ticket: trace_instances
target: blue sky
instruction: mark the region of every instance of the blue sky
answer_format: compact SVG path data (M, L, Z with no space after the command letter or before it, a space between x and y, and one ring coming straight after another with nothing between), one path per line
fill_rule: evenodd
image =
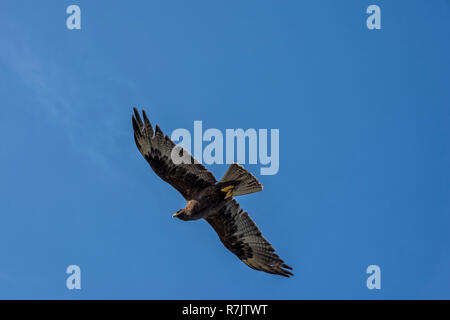
M389 299L450 298L450 151L450 26L450 3L446 1L167 1L10 1L0 3L0 214L0 298L51 299ZM202 120L204 128L278 128L280 132L280 171L274 176L259 176L259 165L246 165L264 184L264 192L238 198L283 259L294 268L295 277L288 279L250 270L222 246L212 228L204 221L189 223L171 218L172 213L185 206L184 198L152 172L135 147L130 122L132 106L147 110L151 120L168 133L177 128L193 129L193 120ZM82 290L68 290L65 285L67 265L79 264L82 274ZM65 9L72 3L81 7L82 30L67 30ZM382 30L367 30L365 10L371 4L380 5ZM381 267L381 290L367 290L365 269L373 263ZM207 167L220 179L228 165L212 165Z

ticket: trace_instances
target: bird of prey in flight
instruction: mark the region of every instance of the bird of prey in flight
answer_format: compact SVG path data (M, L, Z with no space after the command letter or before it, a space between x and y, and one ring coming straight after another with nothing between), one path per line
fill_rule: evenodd
M257 192L262 190L262 186L254 176L237 163L232 163L219 183L212 173L180 147L178 152L185 159L190 159L190 162L185 161L179 164L175 164L171 157L172 151L176 146L174 142L162 132L158 125L153 129L144 110L141 117L135 107L132 119L135 142L140 152L150 165L154 172L163 180L171 185L181 193L187 202L186 207L176 212L173 217L186 221L204 219L213 227L225 247L251 268L269 273L288 277L294 275L288 270L292 270L275 252L271 245L263 236L254 222L233 197Z

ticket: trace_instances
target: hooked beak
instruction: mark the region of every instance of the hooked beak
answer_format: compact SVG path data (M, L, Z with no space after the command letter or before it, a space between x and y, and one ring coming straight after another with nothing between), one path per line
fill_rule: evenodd
M179 211L175 213L171 216L174 218L178 216L181 212L182 211Z

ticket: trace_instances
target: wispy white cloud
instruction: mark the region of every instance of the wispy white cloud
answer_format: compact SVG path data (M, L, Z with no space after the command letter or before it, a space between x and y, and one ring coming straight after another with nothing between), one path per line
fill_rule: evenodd
M18 26L14 25L14 22L3 20L0 26L0 62L12 71L25 86L35 102L30 108L38 108L43 116L60 128L67 137L69 143L77 152L81 152L97 165L108 171L112 168L110 158L115 154L120 151L117 142L122 137L131 135L121 121L118 124L119 112L119 107L110 103L110 99L104 103L108 103L108 113L92 122L85 121L93 107L89 105L89 101L80 93L80 83L75 79L65 76L71 73L65 69L64 65L36 53L38 48L33 47L33 42L26 32L18 30ZM80 73L89 73L89 70L79 70ZM104 77L103 81L113 81ZM112 87L118 84L111 84ZM84 77L89 78L88 74Z

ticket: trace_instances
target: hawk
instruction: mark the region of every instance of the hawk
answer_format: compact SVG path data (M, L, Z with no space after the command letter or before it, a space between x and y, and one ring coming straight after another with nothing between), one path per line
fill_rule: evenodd
M154 172L163 180L171 185L180 192L187 202L186 207L176 212L173 216L184 221L198 220L202 218L206 220L216 232L224 246L248 266L257 270L288 277L292 276L291 267L285 264L275 252L272 246L263 236L254 222L233 197L261 191L263 187L255 177L239 164L232 163L222 178L218 183L213 174L183 149L178 146L156 126L154 130L144 110L142 112L142 118L135 107L132 119L135 143L140 152L150 165ZM172 151L191 161L183 161L177 165L172 157Z

